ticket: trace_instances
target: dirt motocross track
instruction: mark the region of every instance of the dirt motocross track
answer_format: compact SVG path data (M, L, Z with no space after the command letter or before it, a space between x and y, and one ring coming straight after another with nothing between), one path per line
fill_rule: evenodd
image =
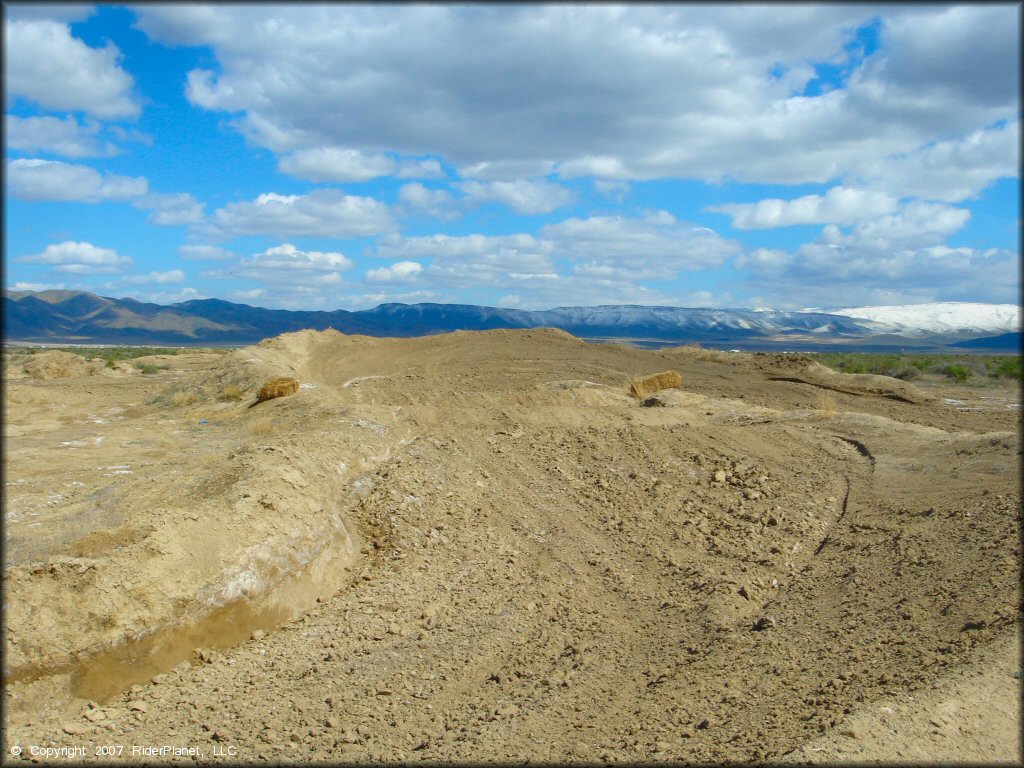
M204 761L740 761L896 759L904 747L920 759L1020 759L1016 632L1020 621L1019 401L976 409L891 378L836 374L799 355L729 354L682 348L654 351L585 343L558 330L459 333L416 339L380 339L305 330L227 353L197 352L151 360L169 369L148 377L123 364L52 378L10 363L5 370L5 647L7 760L17 746L83 746L86 761L173 759L131 755L131 745L195 746ZM627 394L631 378L678 370L684 383L643 403ZM277 376L299 379L298 393L254 405L260 384ZM883 705L893 717L943 711L916 731L871 719ZM983 727L964 720L965 701L1003 704ZM992 685L964 693L955 678L972 670ZM97 745L123 745L122 754L97 756ZM993 743L978 749L971 727Z

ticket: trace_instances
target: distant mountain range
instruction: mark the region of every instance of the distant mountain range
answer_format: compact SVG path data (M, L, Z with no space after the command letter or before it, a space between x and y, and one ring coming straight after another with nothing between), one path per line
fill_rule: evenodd
M84 291L4 291L3 331L6 342L59 344L194 345L244 345L289 331L332 328L347 334L410 337L455 331L555 327L589 340L620 340L648 347L693 343L719 348L768 349L818 349L830 345L861 349L930 349L952 346L1010 352L1020 348L1020 309L1013 305L953 303L891 307L850 308L831 312L691 308L624 305L589 307L562 307L541 312L455 304L384 304L369 310L301 311L272 310L213 299L192 300L167 306L98 296Z

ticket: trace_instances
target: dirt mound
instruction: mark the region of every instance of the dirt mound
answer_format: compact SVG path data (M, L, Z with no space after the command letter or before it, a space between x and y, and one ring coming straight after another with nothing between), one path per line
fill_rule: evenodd
M146 364L145 359L138 358L133 361L123 360L113 360L103 365L98 371L100 375L117 377L128 375L136 375L140 374L141 370L140 366Z
M32 354L24 363L25 372L33 378L41 380L70 378L74 377L92 375L98 370L98 366L85 360L82 356L57 350Z
M4 427L19 437L7 461L7 700L7 745L60 743L185 744L235 749L239 761L762 761L780 759L878 703L928 685L1004 639L1019 623L1019 413L957 410L942 398L895 398L893 385L821 372L807 361L587 344L566 334L541 329L385 339L303 331L216 356L197 355L153 376L13 382ZM228 385L249 393L276 376L302 381L296 394L260 404L219 396ZM655 409L628 395L629 380L677 370L683 386L661 392ZM823 388L834 396L835 410L826 418L812 405Z
M817 363L813 363L806 368L807 382L830 389L858 394L868 394L915 404L926 403L934 399L914 385L892 377L870 374L854 374L840 373Z
M755 353L752 360L755 366L768 374L770 380L803 383L823 389L857 395L867 395L886 398L912 404L924 404L930 402L933 398L912 384L891 377L871 374L850 374L837 372L817 362L811 357L800 354L781 354Z

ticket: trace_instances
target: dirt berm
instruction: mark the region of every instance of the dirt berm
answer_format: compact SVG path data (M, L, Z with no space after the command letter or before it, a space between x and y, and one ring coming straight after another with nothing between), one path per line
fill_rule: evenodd
M880 706L928 708L927 694L974 664L1003 682L1000 695L1020 694L1012 643L1020 618L1019 409L957 407L942 393L891 379L837 374L801 356L730 354L683 348L655 351L586 343L557 330L456 333L417 339L379 339L305 330L233 352L166 355L159 374L34 378L6 369L5 747L82 744L86 760L142 760L129 745L166 744L245 761L808 761L845 738L883 760L912 745L868 717ZM981 731L1007 735L981 750L982 759L1016 760L1019 712L1009 706ZM681 373L682 384L642 403L628 394L631 379L667 370ZM283 376L300 381L298 393L255 404L260 384ZM944 732L949 754L979 755L966 726ZM125 745L122 754L96 755L96 745Z

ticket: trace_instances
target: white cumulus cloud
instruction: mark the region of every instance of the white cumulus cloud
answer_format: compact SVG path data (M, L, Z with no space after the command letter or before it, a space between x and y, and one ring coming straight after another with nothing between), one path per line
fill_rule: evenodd
M454 236L440 234L416 237L389 236L379 239L376 255L386 259L412 261L425 265L417 277L420 284L442 288L494 288L507 290L536 306L545 302L563 303L573 297L583 304L605 301L672 302L670 297L643 285L644 281L674 279L683 271L720 266L742 250L739 244L723 238L711 230L682 222L665 211L652 211L635 218L608 216L569 220L543 227L538 236L524 233L492 236L477 234ZM570 263L568 270L557 263L562 259Z
M236 280L240 278L257 284L252 287L236 288L228 294L234 301L257 302L262 306L299 310L332 310L338 308L338 290L346 284L342 273L354 268L353 262L342 253L303 250L290 243L284 243L222 267L202 273L201 277L219 280Z
M495 181L513 181L524 178L546 176L554 170L554 164L549 160L493 160L462 164L457 167L458 173L462 178Z
M677 220L673 215L663 210L648 212L640 217L598 216L585 219L575 218L542 227L541 236L558 254L589 265L590 269L610 267L623 276L632 275L631 279L671 279L681 271L719 267L730 257L741 251L740 244L722 237L712 230Z
M34 117L21 117L13 115L5 115L6 136L8 148L32 153L47 152L72 158L95 157L102 157L116 154L117 148L110 142L101 141L98 136L100 125L94 121L81 125L74 116L69 115L62 119L50 116Z
M135 178L111 174L102 174L89 166L39 159L18 159L7 162L7 183L11 194L21 199L33 201L74 201L92 203L107 201L125 201L140 197L147 192L148 184L144 177Z
M156 271L143 275L134 275L123 278L120 282L124 284L172 284L181 283L186 280L186 275L181 269L175 269L164 271Z
M971 215L970 211L945 204L920 201L912 201L891 214L858 223L853 230L853 235L858 241L873 242L880 248L896 244L905 246L914 245L937 245L966 225Z
M65 284L47 284L18 281L11 288L11 290L18 291L29 291L40 292L46 290L64 290Z
M446 176L440 162L435 159L430 158L419 160L411 159L403 160L397 173L398 178L406 179L410 178L417 179L442 179Z
M998 179L1019 177L1020 161L1020 121L1011 121L989 128L972 132L963 138L929 144L906 154L882 160L870 159L854 174L865 183L888 191L899 196L916 196L924 199L948 202L957 202L975 197L992 182Z
M155 193L150 193L136 200L133 204L136 208L153 211L148 218L149 223L159 226L174 226L199 223L203 220L203 205L188 193L167 194Z
M342 272L352 269L354 263L340 252L303 251L290 243L285 243L237 261L234 265L204 272L202 276L215 279L245 279L262 284L251 290L261 290L279 300L297 308L309 308L314 305L302 306L300 301L303 296L313 298L317 306L322 306L326 296L325 292L343 283Z
M190 260L223 260L236 258L236 254L228 250L217 246L206 244L190 244L179 247L178 252L182 258Z
M833 223L844 225L894 211L898 206L898 200L885 192L848 188L841 185L828 190L825 195L808 195L793 200L765 199L753 204L730 204L712 207L707 210L730 214L733 218L732 226L739 229L771 228L798 225Z
M448 191L441 189L431 189L418 182L405 184L399 189L398 196L400 214L409 215L423 215L447 221L458 219L461 215L454 197Z
M80 110L102 119L117 119L134 118L140 113L140 106L132 94L133 79L119 64L120 52L111 42L102 48L92 48L73 36L67 24L45 19L26 19L10 18L5 21L5 82L8 93L33 101L45 109L70 111Z
M370 284L400 284L414 282L423 270L422 264L411 261L400 261L388 267L368 270L363 281Z
M780 249L757 249L736 259L735 265L749 274L749 284L772 306L789 308L911 303L958 299L988 302L1013 302L1018 294L1017 255L1002 249L945 246L941 241L962 224L967 212L942 204L916 201L895 214L854 226L849 233L832 224L825 226L817 238L791 251Z
M279 170L291 176L317 182L361 182L384 176L390 175L397 170L397 162L383 154L367 154L357 150L334 147L322 147L320 148L299 150L283 157L278 164Z
M508 284L513 275L533 275L554 274L556 269L548 253L549 246L526 234L499 236L487 236L479 234L456 236L438 234L429 236L407 238L394 235L380 239L376 254L383 258L408 261L430 259L431 265L423 270L422 277L432 284L448 287L464 287Z
M252 201L231 203L215 211L210 218L208 230L211 235L228 238L243 235L352 237L370 236L391 231L395 225L387 205L373 198L347 195L336 189L314 190L306 195L282 195L274 193L261 194Z
M302 251L288 242L279 246L270 248L242 262L245 267L266 270L275 270L313 272L332 272L351 269L353 265L352 261L339 252Z
M101 248L86 242L66 241L62 243L49 245L41 253L22 256L17 260L21 262L50 265L57 271L66 273L87 275L119 272L131 266L132 258L120 255L113 249Z
M4 11L8 19L21 21L30 20L45 20L69 23L83 20L91 16L95 11L95 6L79 3L54 3L10 3L6 5Z
M675 177L772 183L834 183L873 165L944 142L959 141L988 126L1019 119L1019 10L1011 4L889 7L843 4L807 6L607 5L477 6L420 4L383 8L342 5L300 6L275 5L140 5L139 28L165 44L210 45L218 65L189 72L187 94L195 106L240 116L237 124L249 139L284 156L322 147L344 147L367 154L386 152L397 158L431 156L455 167L464 180L509 181L557 174L623 180ZM840 73L837 82L810 91L822 64ZM865 54L860 35L869 29L878 49Z
M593 183L595 188L600 194L611 197L621 203L629 193L631 188L628 182L603 179L594 179Z
M497 202L506 205L517 213L529 215L546 213L573 202L574 196L568 189L547 180L532 180L520 179L515 181L493 181L487 182L469 181L456 184L466 197L467 203L473 205L486 202Z
M595 157L589 155L559 163L558 172L561 178L574 178L584 176L590 176L613 180L631 179L634 175L619 158L608 156Z

